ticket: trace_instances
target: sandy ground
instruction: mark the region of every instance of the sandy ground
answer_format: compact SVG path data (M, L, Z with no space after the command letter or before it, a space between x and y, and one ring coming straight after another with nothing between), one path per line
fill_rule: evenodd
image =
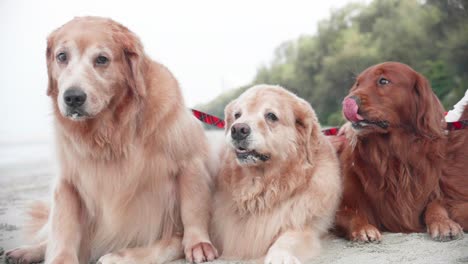
M23 241L21 230L25 207L34 199L46 199L49 194L49 186L54 174L53 146L49 140L35 140L33 141L9 142L0 142L0 256L0 263L6 263L2 251L22 245ZM381 244L359 244L350 242L331 236L326 239L323 246L322 254L310 263L317 264L333 263L337 264L346 263L356 264L361 263L365 264L386 263L413 263L417 264L448 263L468 263L468 234L462 239L449 242L437 242L430 240L426 234L391 234L387 233ZM235 262L215 261L214 263L241 263ZM174 263L181 264L185 261L178 261Z

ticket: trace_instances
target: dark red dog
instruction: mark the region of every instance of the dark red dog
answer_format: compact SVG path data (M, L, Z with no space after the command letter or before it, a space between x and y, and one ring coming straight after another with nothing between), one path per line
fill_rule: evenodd
M461 225L465 231L468 231L468 129L451 131L448 136L448 148L446 156L446 161L444 166L443 175L441 182L441 188L443 192L445 205L448 210L450 217ZM468 106L465 106L463 113L461 116L460 120L468 120Z
M344 177L344 191L343 200L337 216L337 230L343 235L354 241L379 241L381 237L380 231L401 232L422 232L427 229L432 238L439 240L448 240L457 238L463 235L462 227L450 217L463 224L465 231L468 227L467 219L468 213L467 204L447 203L441 190L441 176L447 167L445 162L447 139L444 129L444 109L425 78L406 65L394 62L387 62L370 67L360 74L343 103L343 113L349 122L344 130L348 140L339 150ZM468 188L466 171L464 184L461 179L460 168L456 167L450 171L457 176L445 181L442 189L451 192L454 201L459 201L459 197L467 198Z

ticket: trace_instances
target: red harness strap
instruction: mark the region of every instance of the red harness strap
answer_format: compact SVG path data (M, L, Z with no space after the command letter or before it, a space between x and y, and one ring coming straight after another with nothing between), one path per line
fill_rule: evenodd
M224 120L220 119L221 118L199 111L194 109L190 109L195 117L201 121L207 124L215 126L222 129L226 126ZM339 128L333 127L328 129L322 130L322 133L327 136L337 135L338 133Z
M468 128L468 120L462 120L458 121L452 122L447 122L447 126L446 130L450 131L459 130L463 129Z

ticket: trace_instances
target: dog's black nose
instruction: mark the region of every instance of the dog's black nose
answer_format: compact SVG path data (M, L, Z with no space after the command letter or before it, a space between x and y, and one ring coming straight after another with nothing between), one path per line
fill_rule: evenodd
M349 98L353 99L359 107L361 105L361 101L360 97L356 95L351 95L353 96L349 96Z
M246 138L250 134L251 130L249 126L247 124L243 123L237 123L239 124L234 124L231 128L231 137L235 140L242 140Z
M70 107L78 107L82 105L83 105L86 100L87 96L81 89L77 88L69 88L63 95L66 105Z

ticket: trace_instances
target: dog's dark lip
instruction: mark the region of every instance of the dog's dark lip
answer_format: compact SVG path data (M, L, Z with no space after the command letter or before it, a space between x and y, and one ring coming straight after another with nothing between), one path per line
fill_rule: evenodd
M236 153L246 153L250 151L245 148L241 147L238 147L235 149Z
M250 157L254 157L264 162L270 159L270 156L265 154L258 153L257 151L253 150L249 150L242 147L236 147L235 151L236 153L237 158L241 160L246 159Z
M356 122L352 122L352 127L355 129L362 129L374 127L378 127L383 129L387 129L389 125L388 121L376 121L364 119L365 120L360 120Z
M85 112L81 110L77 109L71 109L67 111L66 117L70 118L70 119L75 121L76 120L78 121L90 118L90 116Z

